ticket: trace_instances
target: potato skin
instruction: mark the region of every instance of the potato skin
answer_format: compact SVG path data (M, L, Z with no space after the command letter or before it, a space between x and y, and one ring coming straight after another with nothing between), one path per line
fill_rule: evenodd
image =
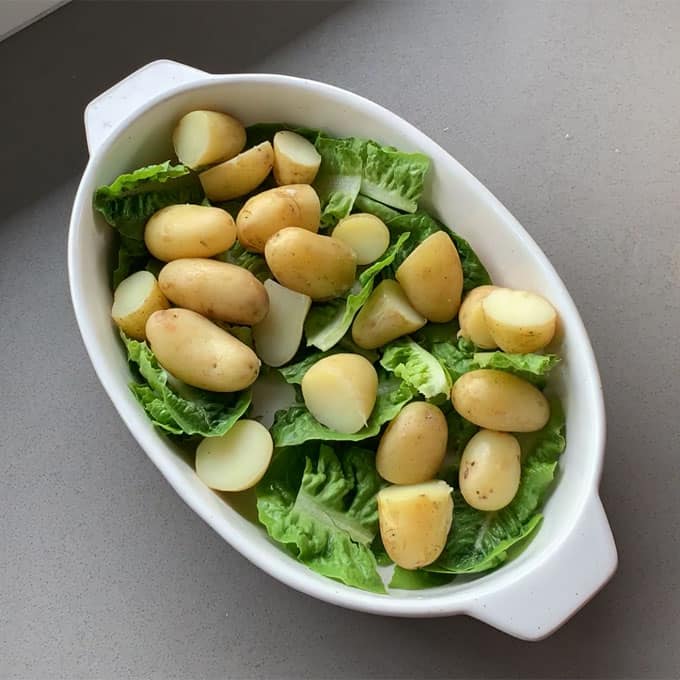
M160 364L175 377L192 386L216 392L232 392L247 388L255 381L259 373L260 361L252 350L234 337L194 311L178 308L158 311L151 315L146 324L147 339Z
M460 335L468 339L481 349L495 349L497 345L489 331L482 304L484 299L498 287L491 285L483 285L470 290L463 299L458 314L460 326Z
M115 302L117 293L121 294L121 286L132 277L127 277L118 287L114 293L114 305L112 309L112 317L117 326L129 337L142 341L146 339L146 334L145 330L146 322L151 315L156 311L170 308L169 302L163 294L158 284L155 280L148 294L140 306L130 313L123 315L117 315ZM147 275L153 279L153 275L149 272L143 272ZM134 276L143 273L138 271Z
M486 429L504 432L529 432L539 430L547 423L550 413L549 403L543 393L530 383L508 372L490 369L479 369L463 374L453 385L451 399L453 406L458 413L471 422Z
M396 277L414 308L427 319L434 322L447 322L453 319L458 311L460 305L463 286L463 275L459 255L450 237L445 232L441 231L428 237L414 249L397 270Z
M383 479L395 484L414 484L427 481L434 478L442 463L446 452L448 433L446 418L439 408L426 402L411 402L405 406L387 427L380 440L376 456L377 471Z
M216 207L189 204L168 206L156 212L146 223L144 235L146 246L152 255L163 262L167 262L182 258L211 257L227 250L233 245L236 239L236 226L233 219L229 213Z
M320 165L321 157L315 150L313 144L304 138L290 131L281 131L276 133L273 140L274 156L273 172L276 183L281 186L301 183L310 184L314 181ZM302 163L295 159L289 154L290 148L286 148L285 138L291 135L301 138L299 143L311 147L312 153L315 157L312 163Z
M240 244L250 251L262 253L269 238L282 229L288 227L298 227L317 234L320 223L320 205L318 196L312 186L299 184L271 189L260 193L250 198L239 212L236 219L236 226Z
M209 259L187 258L172 261L164 266L159 275L159 284L162 292L176 305L196 312L212 319L240 325L253 325L265 318L269 309L269 300L266 290L261 282L247 270L232 264Z
M356 258L354 252L343 243L328 236L324 236L296 227L288 227L279 231L267 241L264 251L266 262L280 284L290 289L307 295L314 300L328 300L339 296L349 290L354 283L356 272Z

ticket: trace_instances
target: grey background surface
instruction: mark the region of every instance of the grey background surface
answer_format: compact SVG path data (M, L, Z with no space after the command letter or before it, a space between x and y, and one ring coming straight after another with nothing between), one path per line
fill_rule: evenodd
M0 267L0 678L378 677L674 678L680 676L680 492L679 390L680 352L680 2L182 3L74 2L0 44L2 178ZM65 253L69 209L86 157L81 111L91 98L143 63L165 56L214 72L273 71L321 79L366 95L407 118L444 146L498 196L543 247L572 292L592 337L606 389L609 434L602 492L620 551L620 570L603 592L555 635L542 643L522 643L466 618L415 621L371 617L331 607L294 592L251 567L180 501L123 427L90 367L77 331L68 296Z

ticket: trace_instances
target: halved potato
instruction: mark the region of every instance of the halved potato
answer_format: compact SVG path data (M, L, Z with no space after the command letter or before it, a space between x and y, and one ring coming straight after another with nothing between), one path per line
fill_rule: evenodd
M513 353L531 353L543 348L550 343L555 333L557 315L553 306L544 297L528 291L499 288L487 296L482 303L484 314L490 334L496 343L503 351Z
M373 263L383 255L389 246L390 238L390 233L384 222L377 217L368 213L355 213L340 220L332 232L332 236L344 242L356 253L358 265L365 265Z
M482 349L495 349L497 345L489 331L482 305L483 300L492 292L498 288L494 285L483 285L470 290L464 298L460 307L458 315L460 330L459 334L473 342L476 346Z
M181 118L173 133L173 143L176 154L180 162L193 169L230 159L240 153L246 142L246 134L244 126L238 120L227 114L214 111L202 110L197 110L189 113Z
M224 201L243 196L254 189L262 183L271 170L273 162L273 150L270 142L266 141L253 147L226 161L200 173L199 178L208 199L216 201Z
M279 131L274 137L273 143L274 153L274 160L273 171L275 180L278 185L297 184L310 184L314 181L321 162L321 157L313 144L300 135L291 131Z
M146 339L145 325L148 319L155 311L166 309L170 306L168 301L162 292L155 277L150 272L143 270L135 273L125 279L119 284L114 293L114 299L111 314L116 325L128 336L140 341Z

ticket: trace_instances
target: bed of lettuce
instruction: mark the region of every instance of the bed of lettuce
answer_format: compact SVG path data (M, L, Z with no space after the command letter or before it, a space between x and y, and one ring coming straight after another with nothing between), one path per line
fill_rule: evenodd
M349 331L354 317L380 281L390 277L413 249L431 234L444 229L458 249L464 274L464 291L492 281L468 242L419 207L430 159L420 153L405 153L369 140L331 137L321 131L278 124L257 124L247 129L247 148L268 139L281 129L292 129L313 142L323 159L314 185L322 205L321 232L327 231L350 212L369 212L381 218L391 231L391 246L376 263L360 269L354 287L342 298L313 305L306 320L302 345L296 357L277 372L296 389L297 403L277 413L270 429L276 448L271 465L256 489L258 517L272 539L310 569L351 586L378 593L386 592L379 568L390 564L379 537L376 494L385 483L376 473L375 454L381 429L411 400L427 400L439 406L446 415L449 432L447 457L440 476L454 487L454 519L444 552L427 568L413 571L394 567L389 588L420 589L445 585L458 575L484 572L497 567L521 547L542 521L541 508L552 485L559 458L565 447L565 420L560 401L551 398L551 419L540 432L518 435L522 450L522 471L519 489L511 504L497 512L483 512L466 505L458 488L458 463L464 447L478 428L453 411L449 397L452 383L465 372L483 367L512 372L542 388L559 360L551 354L508 354L498 351L481 351L457 335L457 322L427 325L411 337L401 338L374 352L355 347ZM145 268L157 274L162 264L151 258L144 244L144 225L150 216L164 206L180 203L208 204L197 176L185 166L167 161L125 174L95 192L93 204L117 233L117 256L111 267L113 289L129 274ZM251 390L233 394L212 393L182 384L162 369L147 344L122 336L134 377L129 388L155 426L169 436L181 438L221 436L250 411ZM304 372L320 358L339 351L357 351L374 363L379 377L378 399L366 427L353 435L339 434L320 424L304 406L299 388ZM271 276L263 256L245 251L237 244L218 258L245 267L263 281ZM218 205L235 215L248 197ZM228 328L244 342L251 343L250 328ZM255 193L270 187L268 179Z

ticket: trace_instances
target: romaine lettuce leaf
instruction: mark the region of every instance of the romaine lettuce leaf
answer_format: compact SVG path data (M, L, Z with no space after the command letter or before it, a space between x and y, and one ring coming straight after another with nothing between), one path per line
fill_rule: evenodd
M385 590L377 570L376 560L369 547L376 533L378 520L376 495L381 484L375 468L373 452L355 447L344 450L338 455L328 445L321 445L316 455L298 447L277 450L268 470L256 489L258 516L272 538L282 544L301 562L316 572L355 587L382 594Z
M369 213L376 216L385 223L401 214L400 212L386 205L364 195L360 193L355 199L353 207L353 212Z
M263 282L270 278L274 278L262 255L248 251L237 241L230 249L218 255L216 259L239 266L246 269Z
M153 353L146 343L131 339L120 333L126 347L129 361L136 365L140 376L140 382L131 382L130 389L156 426L172 434L199 435L206 437L220 436L228 432L238 419L244 415L251 403L250 390L237 393L213 393L181 384L181 390L176 387L180 382L171 377L160 365Z
M273 142L273 138L277 132L287 130L294 132L304 137L313 144L319 134L319 130L303 127L290 125L285 123L257 123L246 128L246 149L257 145L265 141Z
M455 575L442 573L428 572L420 569L416 570L407 570L397 565L394 570L389 586L390 589L413 590L418 590L446 585L452 581Z
M559 364L560 360L558 356L553 354L537 354L533 353L521 354L514 354L497 351L487 352L474 352L472 361L475 368L484 368L508 371L540 387L544 387L548 374Z

